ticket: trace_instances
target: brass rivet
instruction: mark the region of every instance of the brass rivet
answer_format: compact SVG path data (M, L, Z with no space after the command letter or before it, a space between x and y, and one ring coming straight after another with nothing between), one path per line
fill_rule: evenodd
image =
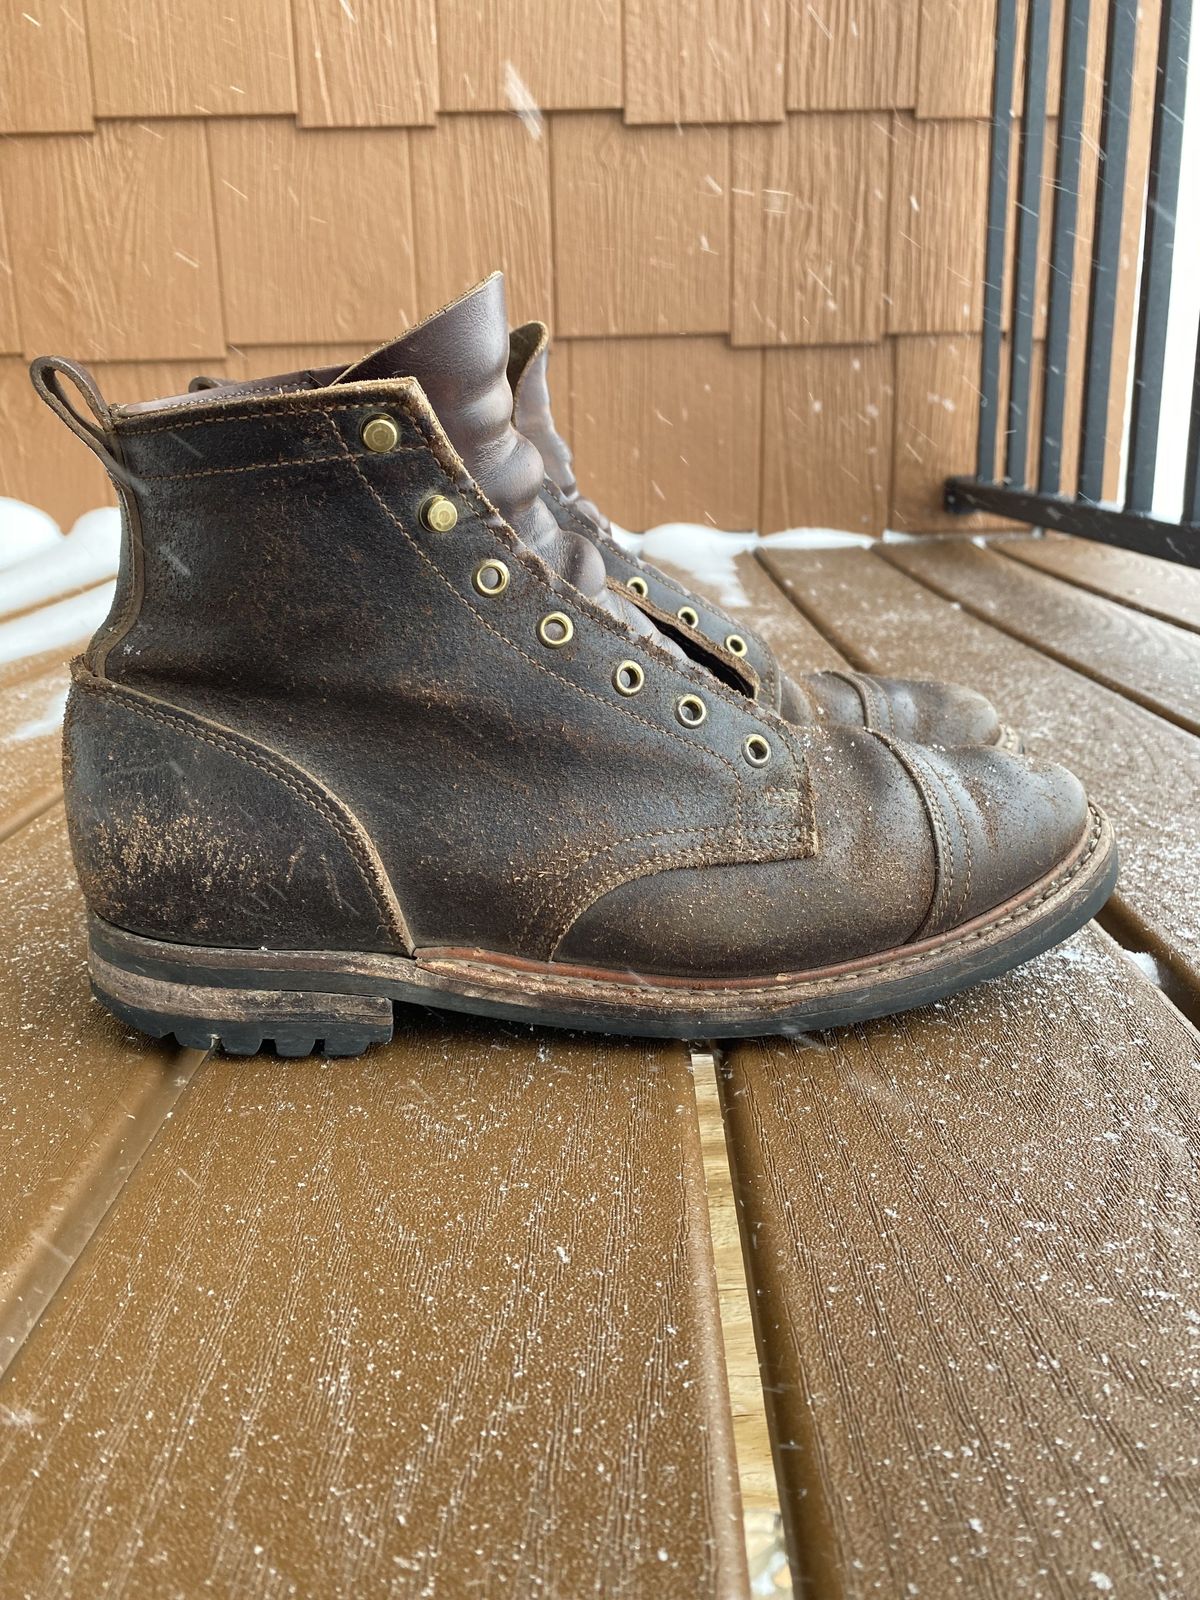
M378 415L370 418L365 422L361 430L361 440L366 448L375 453L386 453L394 449L399 441L399 430L394 420L387 415Z
M627 697L632 697L640 691L645 681L645 674L641 666L635 661L627 660L620 663L615 669L612 676L612 682L618 693Z
M553 612L542 618L537 627L538 636L542 643L551 648L561 647L570 641L574 633L574 625L570 618L562 612Z
M748 648L747 643L743 637L735 633L732 633L725 638L725 648L732 654L738 657L743 657L747 654Z
M500 560L488 559L480 564L473 576L473 585L479 594L490 597L501 594L508 586L510 578L509 568Z
M453 501L440 494L430 495L423 503L419 512L420 521L428 530L438 533L450 532L456 525L458 518L458 510Z
M743 751L745 758L749 764L755 767L765 766L771 757L771 748L767 740L759 734L750 734L744 742Z
M691 728L699 727L707 718L707 708L703 700L693 694L686 694L677 700L675 709L677 718L684 726Z
M636 575L629 578L626 586L633 593L641 597L647 596L648 592L648 586L645 580L641 577Z
M678 618L688 627L693 629L697 627L699 622L699 617L695 609L686 605L679 608L677 612Z

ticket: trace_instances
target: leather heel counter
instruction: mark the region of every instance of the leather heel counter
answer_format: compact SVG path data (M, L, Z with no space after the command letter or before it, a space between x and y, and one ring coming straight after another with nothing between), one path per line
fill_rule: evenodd
M348 809L311 777L275 753L224 728L94 676L77 664L64 725L64 777L68 828L76 869L89 909L128 931L175 942L249 948L397 951L411 948L402 913L368 837Z

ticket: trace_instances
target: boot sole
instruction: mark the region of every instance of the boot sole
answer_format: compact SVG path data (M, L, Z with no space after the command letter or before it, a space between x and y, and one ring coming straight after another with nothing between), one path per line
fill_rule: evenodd
M351 1056L392 1037L394 1003L401 1002L559 1028L670 1038L730 1038L819 1030L927 1004L1013 968L1068 938L1102 907L1117 880L1117 852L1110 823L1092 807L1088 830L1071 856L1049 875L990 913L943 936L835 967L762 979L692 980L603 971L463 950L422 950L412 957L346 952L283 952L182 946L133 935L92 917L89 929L89 961L94 993L120 1020L155 1038L174 1035L180 1045L249 1055L272 1043L281 1056Z

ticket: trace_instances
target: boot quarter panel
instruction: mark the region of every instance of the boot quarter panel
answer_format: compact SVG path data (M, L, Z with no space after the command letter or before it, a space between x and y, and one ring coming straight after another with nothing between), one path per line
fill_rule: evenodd
M624 629L526 550L466 474L415 386L402 380L237 400L168 418L152 413L122 416L119 436L141 509L144 592L139 614L107 658L111 676L240 729L310 772L350 808L377 845L416 942L550 954L565 924L606 885L658 868L797 858L816 849L803 733ZM458 523L444 534L423 526L420 507L436 492L454 502ZM397 447L381 454L363 448L362 427L382 414L397 424ZM612 673L627 658L643 667L646 683L635 699L617 693ZM559 648L542 643L537 626L552 611L569 617L574 636ZM508 577L502 594L480 594L474 579L484 560L502 561ZM676 703L691 693L707 708L703 727L681 726ZM755 769L743 754L751 732L769 740L771 762Z

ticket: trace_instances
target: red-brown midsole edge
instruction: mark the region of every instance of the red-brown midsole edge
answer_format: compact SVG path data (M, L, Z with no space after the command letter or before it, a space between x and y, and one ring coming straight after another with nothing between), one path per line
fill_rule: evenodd
M194 956L198 975L205 971L213 976L259 957L261 974L303 973L310 978L324 972L341 977L392 979L428 986L431 996L446 986L496 990L500 973L520 974L550 989L565 990L582 985L619 991L630 1001L646 1002L650 992L668 990L697 999L723 991L731 995L837 984L855 976L918 963L926 955L987 937L1031 904L1058 894L1084 869L1109 827L1100 813L1092 807L1089 827L1069 857L1053 872L990 911L943 934L854 960L790 973L735 979L693 979L525 960L496 952L428 946L409 956L334 951L274 951L209 948L172 944L109 928L114 952L127 939L140 957L156 962Z
M781 974L725 979L640 974L567 963L539 962L515 956L464 947L421 947L414 951L414 958L422 968L447 974L466 969L497 968L560 981L579 979L638 990L663 988L709 992L715 990L755 990L792 987L801 982L814 984L901 961L971 939L973 935L1005 921L1031 901L1047 897L1075 875L1097 846L1105 828L1099 813L1089 806L1090 824L1073 851L1049 876L1036 880L1019 894L945 933L840 963Z

